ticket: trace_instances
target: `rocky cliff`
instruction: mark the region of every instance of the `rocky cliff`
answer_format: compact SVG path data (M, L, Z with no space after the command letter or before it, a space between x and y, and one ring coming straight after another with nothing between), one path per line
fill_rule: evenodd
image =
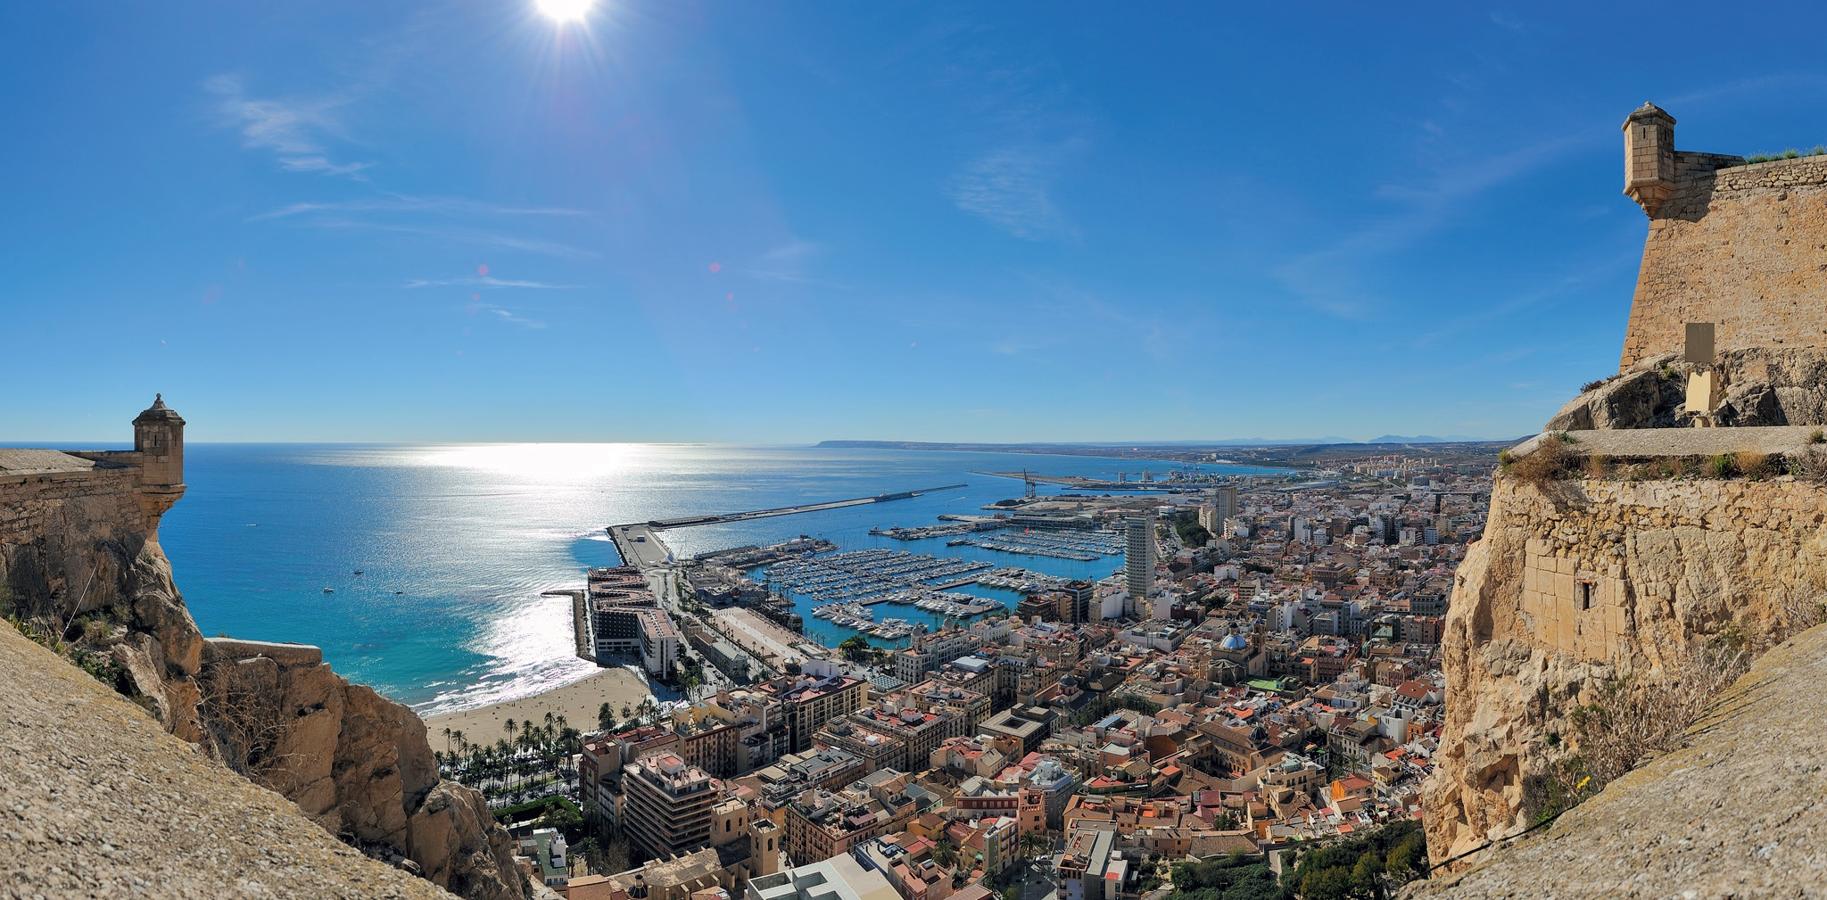
M1827 857L1820 851L1827 838L1827 746L1820 741L1819 687L1827 677L1827 627L1815 627L1766 654L1721 697L1709 716L1693 729L1690 746L1659 758L1609 785L1604 792L1561 817L1549 828L1484 855L1468 872L1419 884L1406 896L1466 898L1562 897L1818 897L1827 880Z
M5 737L0 770L0 892L8 897L270 897L425 898L450 896L435 885L368 858L312 824L291 802L232 774L168 733L139 707L8 627L0 624L0 731Z
M0 466L0 589L10 615L144 709L172 734L193 744L204 754L291 800L324 829L378 856L404 857L407 867L462 896L492 900L527 896L527 882L512 861L512 844L475 790L439 779L423 724L410 710L335 675L313 647L204 639L187 612L157 538L157 511L148 515L134 469L64 457Z
M1788 477L1766 480L1578 478L1534 483L1500 472L1495 482L1487 529L1456 574L1442 651L1448 686L1446 726L1425 800L1429 850L1437 862L1521 830L1531 815L1529 789L1554 760L1569 753L1570 715L1616 678L1668 671L1704 648L1726 642L1758 647L1785 633L1827 590L1827 489Z

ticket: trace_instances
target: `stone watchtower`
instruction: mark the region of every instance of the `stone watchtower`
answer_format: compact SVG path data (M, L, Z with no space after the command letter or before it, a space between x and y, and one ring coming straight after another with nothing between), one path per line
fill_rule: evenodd
M1674 193L1676 181L1674 130L1676 120L1668 113L1648 101L1630 114L1623 126L1625 142L1625 193L1653 217L1664 202Z
M161 395L155 395L155 402L134 419L134 452L140 456L140 479L139 492L144 510L154 523L180 499L186 488L183 475L184 419L164 403Z

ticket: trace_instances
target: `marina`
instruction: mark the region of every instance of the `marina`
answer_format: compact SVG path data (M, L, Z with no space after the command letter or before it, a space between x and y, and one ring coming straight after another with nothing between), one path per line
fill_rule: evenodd
M1006 567L981 574L975 580L975 584L1026 594L1055 590L1066 584L1070 579L1047 575L1018 567Z
M1018 555L1043 556L1087 562L1097 561L1100 557L1117 555L1122 552L1120 535L1112 531L1058 531L1000 532L989 536L955 538L947 544L952 546L966 545Z
M784 560L766 568L767 582L821 602L854 601L869 604L888 602L908 602L934 590L971 583L976 578L966 577L994 567L987 562L933 557L900 550L870 549L842 552L830 555Z
M869 636L891 641L908 637L915 631L915 625L903 619L890 618L878 623L874 619L873 611L863 604L850 602L846 603L829 603L816 608L813 615L839 626L849 628Z

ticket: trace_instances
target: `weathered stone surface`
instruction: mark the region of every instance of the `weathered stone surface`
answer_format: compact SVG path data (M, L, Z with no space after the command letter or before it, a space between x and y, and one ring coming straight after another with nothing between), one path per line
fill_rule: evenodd
M1673 427L1676 423L1676 415L1683 401L1682 376L1670 367L1674 362L1673 355L1664 355L1645 361L1585 392L1564 406L1545 426L1545 431Z
M1621 371L1648 357L1682 350L1687 322L1716 323L1717 347L1721 352L1752 347L1827 347L1827 267L1821 264L1827 245L1827 158L1815 157L1719 168L1732 160L1707 154L1679 153L1673 194L1651 217L1620 364Z
M493 900L526 896L524 880L514 865L512 840L492 820L480 795L468 787L441 781L422 721L407 708L336 675L313 647L220 639L208 640L202 677L205 717L218 755L257 782L290 798L320 826L364 846L385 847L412 859L429 879L466 897Z
M1467 898L1704 897L1811 897L1827 894L1827 753L1818 706L1820 684L1827 682L1827 626L1818 626L1769 651L1721 698L1707 718L1691 731L1691 744L1626 775L1545 829L1485 855L1469 871L1416 885L1406 896Z
M166 730L284 796L328 831L361 844L414 858L428 876L475 899L525 897L526 881L512 862L510 840L488 815L473 815L481 798L468 788L440 783L423 724L410 710L336 676L313 647L224 640L208 648L183 602L156 536L158 518L183 486L145 485L137 454L83 454L93 466L47 466L42 458L11 457L16 464L0 471L0 594L21 616L83 632L85 647L112 660L123 672L116 686L159 720ZM416 860L413 834L439 835L425 844L436 860ZM439 788L454 801L428 811L426 801ZM0 699L14 688L0 680Z
M482 795L468 788L448 782L440 782L432 788L409 822L408 844L412 857L422 868L427 877L467 897L502 898L518 895L503 892L498 883L487 874L513 865L511 843L491 838L500 831L492 828L493 818Z
M1718 355L1712 369L1721 384L1722 396L1713 418L1718 426L1827 426L1827 350L1758 348L1729 351ZM1546 431L1685 427L1692 419L1683 412L1687 374L1695 368L1669 353L1644 360L1568 402L1545 426Z
M1566 715L1609 676L1670 666L1727 631L1751 639L1784 631L1792 612L1827 593L1827 489L1799 481L1564 481L1536 487L1498 475L1486 531L1457 572L1442 650L1448 688L1446 720L1435 770L1424 794L1430 853L1437 862L1521 829L1525 819L1523 786L1554 758L1547 735L1568 733Z
M1718 424L1728 426L1791 425L1827 425L1827 352L1809 349L1735 351L1721 356L1717 367L1725 374L1724 397L1716 414Z
M433 884L368 858L316 827L288 801L237 776L165 731L139 708L48 651L0 623L0 728L6 752L0 752L0 893L10 897L263 897L424 898L450 896Z

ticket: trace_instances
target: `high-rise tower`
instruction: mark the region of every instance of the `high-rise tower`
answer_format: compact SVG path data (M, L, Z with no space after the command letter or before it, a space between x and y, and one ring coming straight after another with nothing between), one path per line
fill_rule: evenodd
M1125 566L1126 588L1139 609L1152 590L1156 556L1154 524L1151 516L1130 516L1126 521L1126 543Z

